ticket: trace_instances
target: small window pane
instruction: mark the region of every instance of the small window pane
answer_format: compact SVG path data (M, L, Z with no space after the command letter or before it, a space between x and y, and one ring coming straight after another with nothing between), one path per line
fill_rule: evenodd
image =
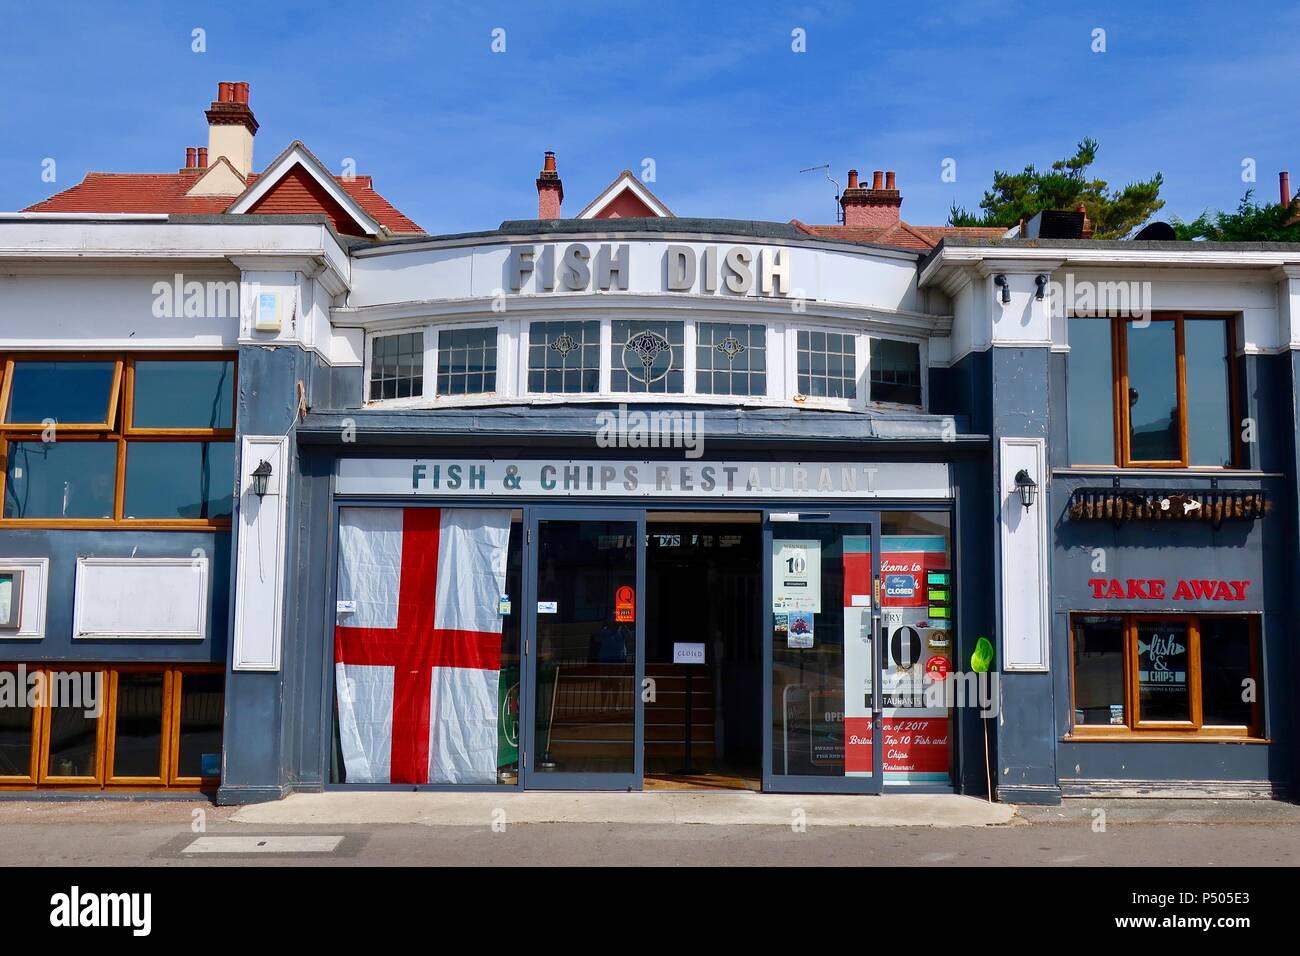
M530 392L571 393L585 393L599 391L599 357L600 323L596 321L575 321L571 322L534 322L529 324L528 369L528 388Z
M233 427L233 395L235 363L230 360L196 361L151 361L137 360L134 366L133 426L139 428L198 428L227 429Z
M177 771L178 777L215 777L220 775L223 715L224 711L224 676L218 673L204 674L186 673L181 676L181 690Z
M1144 327L1129 320L1127 332L1127 362L1129 382L1130 434L1130 456L1133 461L1180 461L1181 457L1177 387L1176 342L1176 324L1172 321L1154 320Z
M18 694L12 706L0 706L0 776L28 777L30 773L33 742L33 710L26 705L27 698L23 687ZM10 679L16 679L15 672L10 672Z
M115 369L115 362L17 361L14 366L9 407L5 422L21 424L39 424L48 419L64 424L91 424L106 423Z
M137 442L128 443L124 505L124 518L197 519L228 518L232 515L234 472L234 444L229 442Z
M1112 323L1108 320L1081 318L1071 318L1068 323L1069 351L1067 361L1067 408L1069 452L1071 461L1076 464L1115 464L1114 389L1112 351Z
M679 394L684 392L684 322L645 322L617 320L612 323L611 390L617 392L668 394Z
M797 346L798 389L801 394L813 397L856 399L857 372L855 351L856 337L851 334L814 331L798 331Z
M1206 726L1225 725L1249 727L1252 723L1252 702L1247 698L1251 679L1257 679L1253 673L1249 622L1243 618L1206 617L1200 619L1201 678L1202 700L1202 724Z
M419 397L423 395L424 335L422 331L379 336L372 339L369 399L373 401L388 399Z
M766 327L758 324L739 324L700 322L697 326L696 361L697 371L696 392L702 394L753 396L765 396L767 391L765 371Z
M872 338L870 342L870 389L872 401L885 402L918 406L922 404L922 376L919 344L885 339Z
M1190 465L1233 467L1229 362L1233 361L1229 351L1228 327L1225 321L1213 319L1189 319L1184 322L1187 416Z
M161 776L164 684L164 674L159 673L119 673L118 678L114 732L112 777L145 777L156 778Z
M96 766L98 717L96 713L102 706L106 677L102 672L52 672L47 691L51 699L49 722L49 756L45 771L49 776L70 777L97 777Z
M1074 628L1074 724L1079 725L1125 726L1124 630L1122 618L1107 616L1076 617Z
M496 391L497 345L497 329L493 327L438 331L438 360L437 393L441 395L458 395L491 393Z
M1150 622L1138 621L1137 626L1137 659L1139 720L1143 723L1158 722L1190 722L1191 708L1188 626L1185 622Z
M8 446L4 509L5 518L112 518L116 477L117 446L116 442L76 441L66 440L53 442L11 442Z

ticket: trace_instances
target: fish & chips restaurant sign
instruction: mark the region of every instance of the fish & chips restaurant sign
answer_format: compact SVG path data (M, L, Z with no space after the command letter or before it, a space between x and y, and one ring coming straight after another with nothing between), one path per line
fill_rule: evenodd
M557 499L570 496L665 497L680 499L767 498L869 499L895 497L947 499L952 495L948 465L941 463L858 463L830 462L534 460L459 459L379 459L345 458L338 461L335 492L340 495L409 496L504 496Z

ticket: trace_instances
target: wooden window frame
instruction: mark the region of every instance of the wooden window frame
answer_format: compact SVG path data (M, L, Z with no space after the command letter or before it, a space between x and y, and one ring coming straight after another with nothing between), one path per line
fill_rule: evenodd
M105 719L111 707L112 694L108 692L99 716L95 720L95 769L92 775L74 776L56 774L49 771L51 722L54 708L52 700L45 699L40 706L41 739L37 784L42 787L93 788L98 789L103 786L106 766L105 755L106 744ZM92 662L70 662L63 666L43 668L44 694L50 696L50 676L53 671L101 673L102 688L111 687L109 670L102 665L97 666Z
M1080 740L1191 741L1223 740L1253 742L1267 742L1262 733L1262 658L1258 614L1190 613L1139 613L1098 610L1071 613L1069 620L1069 667L1071 727L1066 739ZM1203 721L1203 680L1200 636L1201 622L1214 618L1229 618L1247 621L1252 675L1257 687L1250 725L1205 725ZM1118 617L1122 622L1125 725L1090 725L1074 723L1077 696L1076 647L1078 620L1086 616ZM1191 721L1142 721L1138 680L1137 630L1139 623L1162 623L1186 623L1188 636L1188 676Z
M212 664L97 664L93 662L68 662L57 664L27 665L29 674L42 674L41 680L48 682L52 672L96 672L104 674L106 698L102 711L96 722L96 762L94 776L65 776L48 773L52 701L44 700L33 712L29 775L25 777L13 775L0 776L0 791L52 789L67 790L205 792L213 790L220 784L220 777L182 777L177 774L180 734L180 704L182 683L186 674L225 674L224 666ZM159 774L155 777L121 776L114 775L119 678L121 674L160 673L164 674L163 729L159 755ZM19 663L0 663L0 670L16 671Z
M1108 463L1072 463L1070 467L1089 468L1181 469L1228 471L1242 469L1245 456L1237 424L1241 418L1237 350L1238 340L1236 316L1210 313L1164 312L1151 313L1151 322L1170 321L1175 322L1175 352L1176 386L1179 441L1179 458L1166 460L1141 460L1131 458L1131 412L1129 404L1128 329L1131 318L1099 317L1075 314L1066 319L1109 323L1111 333L1113 461ZM1187 321L1219 321L1225 324L1227 346L1229 406L1227 410L1233 465L1190 464L1190 450L1186 371L1185 328Z
M14 527L21 528L92 529L122 528L163 530L180 529L230 529L232 518L128 518L124 509L127 456L131 442L184 442L235 443L239 373L237 353L225 351L130 353L52 353L48 352L12 353L0 357L0 414L7 411L13 363L24 361L113 361L117 363L108 425L58 425L59 440L83 440L117 444L113 510L110 518L6 517L3 512L10 443L41 441L41 427L32 425L0 425L0 528ZM134 426L135 365L137 361L229 361L233 363L231 428L138 428Z
M29 763L27 775L0 775L0 789L14 788L27 789L35 787L40 763L40 728L42 707L32 708L31 725L29 729ZM0 665L0 671L16 673L19 664L6 662ZM26 694L26 687L18 689L22 693ZM28 670L29 675L36 670Z
M106 716L107 722L105 735L107 739L105 767L105 782L107 786L127 786L139 788L165 787L169 779L167 755L172 731L171 710L171 698L173 679L172 669L162 665L139 665L113 668L110 672L110 691ZM161 727L157 774L153 776L139 776L117 775L115 765L119 683L122 674L161 673L163 677L163 698L160 716Z
M117 426L123 385L124 361L122 355L115 353L77 352L71 353L33 352L29 353L12 353L0 359L4 374L0 379L0 436L10 433L39 434L45 429L41 422L9 423L8 419L14 368L15 364L27 362L100 363L114 363L114 370L104 422L56 423L56 431L72 434L106 435L113 432Z
M172 739L167 755L168 778L173 786L185 786L198 789L212 789L220 784L220 776L180 776L178 769L181 734L181 707L183 699L183 685L186 675L224 673L222 668L185 667L176 669L172 678L171 712L168 722L172 728Z

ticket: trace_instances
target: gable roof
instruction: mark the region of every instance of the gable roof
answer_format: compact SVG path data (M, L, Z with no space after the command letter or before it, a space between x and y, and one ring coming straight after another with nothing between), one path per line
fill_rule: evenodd
M354 233L353 229L341 228L343 217L348 217L368 235L377 235L384 227L357 202L301 141L294 140L225 210L231 215L257 211L276 214L301 213L316 205L327 214L341 233Z
M881 227L848 227L841 225L807 225L796 219L790 222L806 234L825 238L876 245L882 245L927 252L935 247L945 237L1000 239L1006 234L1006 228L996 227L915 226L901 220L897 223Z
M644 217L648 216L673 217L671 210L656 196L629 170L625 169L582 210L577 214L576 219Z
M188 195L198 180L212 167L180 170L177 174L88 172L82 182L26 208L25 212L219 214L246 212L250 209L233 207L250 196L249 207L266 195L266 204L257 211L296 214L323 214L343 225L338 231L352 235L376 235L382 230L397 235L423 235L424 231L377 192L369 175L332 176L303 144L294 141L262 174L249 174L244 192L239 197ZM274 189L295 167L306 171L307 180L297 173L279 189ZM266 188L253 194L258 181L268 177Z

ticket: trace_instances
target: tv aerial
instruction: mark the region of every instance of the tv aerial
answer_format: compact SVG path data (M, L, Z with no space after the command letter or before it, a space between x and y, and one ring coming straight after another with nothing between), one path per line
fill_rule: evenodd
M837 181L832 178L830 174L830 163L815 166L802 169L798 172L803 173L815 172L820 170L825 172L825 178L835 187L835 206L836 210L835 214L837 223L843 223L843 211L840 204L840 187Z

